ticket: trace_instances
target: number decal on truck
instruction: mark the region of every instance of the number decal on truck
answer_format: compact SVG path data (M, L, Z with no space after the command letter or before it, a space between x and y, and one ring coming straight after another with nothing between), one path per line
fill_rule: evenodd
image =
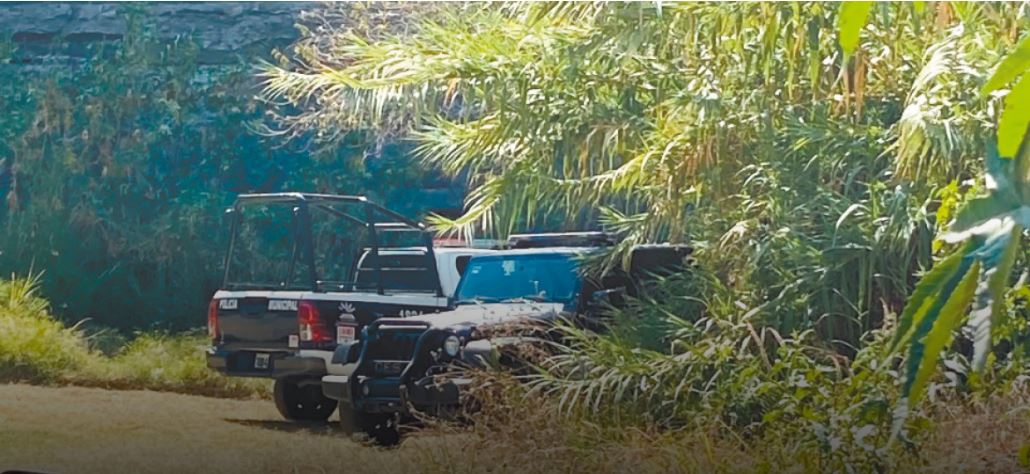
M404 309L406 310L400 310L399 315L401 317L409 317L421 315L422 313L421 311L409 309Z
M295 300L270 300L268 306L268 311L297 311L298 307L298 302Z

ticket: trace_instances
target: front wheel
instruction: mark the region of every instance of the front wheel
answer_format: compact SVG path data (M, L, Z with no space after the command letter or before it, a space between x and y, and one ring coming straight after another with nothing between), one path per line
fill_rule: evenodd
M326 421L337 407L338 402L323 395L320 384L316 381L310 381L303 383L297 380L285 379L276 379L274 387L274 398L277 409L284 418L295 421Z
M378 444L384 446L394 446L399 444L401 438L397 424L397 416L393 414L365 413L356 411L350 406L346 404L340 404L339 409L340 427L346 434L351 435L361 432L365 433Z

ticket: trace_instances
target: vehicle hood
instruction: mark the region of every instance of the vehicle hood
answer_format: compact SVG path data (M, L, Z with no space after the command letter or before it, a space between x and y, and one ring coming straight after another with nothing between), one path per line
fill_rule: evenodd
M420 321L430 324L436 328L471 327L506 323L526 319L553 320L563 311L563 303L530 303L498 303L461 305L450 311L405 318L406 321Z

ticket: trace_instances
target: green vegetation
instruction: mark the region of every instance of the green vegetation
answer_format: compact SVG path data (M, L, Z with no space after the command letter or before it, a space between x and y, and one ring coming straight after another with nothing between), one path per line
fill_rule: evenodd
M997 61L1022 19L1004 6L943 6L920 12L912 5L882 5L873 10L863 45L845 61L837 44L836 7L826 4L644 5L554 4L508 9L474 6L434 14L404 36L379 35L369 42L354 27L325 28L298 52L295 63L266 69L267 96L286 99L302 111L287 123L330 129L360 125L409 138L426 163L458 175L467 171L471 190L464 217L436 220L442 231L504 233L561 220L570 228L602 224L627 235L626 242L684 240L702 243L706 264L752 308L763 304L762 323L783 332L815 328L821 339L843 348L859 346L862 335L902 307L914 273L930 265L938 189L975 177L991 124L986 100L976 92L985 72Z
M104 325L129 329L195 326L217 277L221 246L211 237L221 209L236 192L276 189L347 191L377 189L389 204L391 183L413 182L431 171L466 180L470 190L464 215L433 218L441 233L503 235L517 230L602 227L625 236L624 245L660 241L691 242L697 264L618 313L610 331L600 335L565 327L566 341L522 384L489 373L471 431L487 457L517 462L547 446L546 462L574 471L595 466L597 453L609 453L613 466L736 470L879 471L938 462L975 437L973 419L1026 435L1030 427L1004 417L1030 394L1025 384L1030 345L1025 233L1030 185L1030 151L1026 145L1030 15L1024 3L820 3L584 3L327 6L320 25L261 72L267 103L246 98L252 78L242 68L200 85L188 40L155 55L144 23L135 22L133 38L73 71L50 78L2 78L0 137L13 148L6 208L0 214L0 269L46 268L41 287L63 315L94 315ZM202 336L146 332L127 344L115 333L55 322L29 280L0 283L0 375L3 379L145 388L237 396L260 393L264 386L219 378L202 367ZM311 156L276 147L238 124L255 122L266 112L274 114L281 136L322 145ZM1019 446L997 444L998 470L1016 470ZM371 140L396 144L392 151L357 164ZM412 149L427 170L411 168L405 152ZM221 112L203 124L189 122L208 109Z
M399 190L421 181L401 147L386 143L374 147L361 133L343 134L336 146L315 152L260 134L266 107L254 97L258 89L249 63L203 68L197 62L198 46L186 38L171 43L157 39L150 16L136 7L125 7L122 14L129 27L123 40L96 47L82 64L42 68L24 67L10 60L20 57L12 42L0 45L0 159L0 272L23 274L32 269L43 269L41 287L58 315L70 324L89 317L90 324L116 328L125 333L143 329L181 330L203 326L206 302L221 281L225 233L221 213L239 193L289 190L367 194L383 202L394 200L411 203L400 209L414 213L417 203L394 198Z
M409 140L427 165L467 178L471 189L463 216L434 219L441 232L503 234L560 221L570 228L600 225L634 242L688 241L697 245L696 267L621 315L611 333L599 336L569 329L569 346L544 362L529 388L584 431L596 426L669 430L737 440L750 448L813 454L808 460L779 459L819 470L884 469L933 436L934 407L916 405L916 395L929 391L938 402L962 403L1003 393L1017 385L1026 357L1025 288L1004 289L1028 258L1016 225L995 226L1001 213L1018 214L1023 166L990 154L996 140L1012 157L1026 128L1021 98L1028 18L1025 6L1002 4L857 2L842 6L824 3L642 4L559 3L509 6L465 5L431 11L399 33L335 23L312 33L289 58L265 68L266 96L290 103L281 120L292 128L334 130L362 127ZM951 340L975 298L970 335ZM944 259L969 232L982 226L985 234ZM904 363L892 354L909 342L911 348ZM934 238L948 224L958 237ZM999 343L991 358L984 357L992 339Z
M204 395L236 397L268 396L269 383L254 380L227 378L207 369L202 350L208 343L206 335L189 333L174 336L158 333L139 334L129 343L121 347L106 347L110 354L101 351L105 338L105 333L89 334L77 327L67 328L50 314L47 302L37 294L41 277L17 278L0 281L0 382L18 381L41 383L74 384L129 389L144 389L170 391Z
M905 398L915 404L922 395L928 379L935 369L940 352L951 341L953 332L959 327L968 308L972 305L968 326L974 348L972 367L979 373L984 369L992 346L993 328L1004 315L1005 295L1024 231L1029 224L1027 203L1030 199L1030 147L1027 132L1030 125L1030 107L1026 106L1030 91L1030 37L1026 37L998 66L982 89L984 93L992 93L1022 75L1005 97L1004 106L998 120L998 147L989 144L985 161L987 196L972 198L959 209L947 232L940 237L947 242L966 242L959 250L940 262L922 279L909 300L901 317L893 345L895 349L910 342L906 374Z
M38 281L31 279L11 279L0 283L0 377L6 380L48 381L59 377L64 373L77 371L92 362L93 356L80 332L73 328L67 328L49 315L47 302L36 294Z

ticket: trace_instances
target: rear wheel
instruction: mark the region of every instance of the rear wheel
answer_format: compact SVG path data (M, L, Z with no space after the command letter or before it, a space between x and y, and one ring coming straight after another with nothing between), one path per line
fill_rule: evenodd
M336 409L338 402L323 395L319 381L308 381L289 379L276 379L274 387L274 398L277 409L285 419L297 421L326 421Z

